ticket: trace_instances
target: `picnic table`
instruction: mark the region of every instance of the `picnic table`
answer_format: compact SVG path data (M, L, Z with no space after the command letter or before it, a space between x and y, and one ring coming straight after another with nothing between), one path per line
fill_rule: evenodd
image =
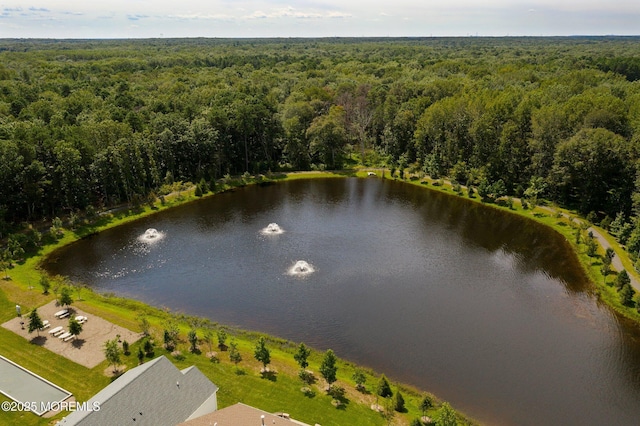
M73 334L69 333L71 332L66 332L56 337L60 338L58 339L65 339Z
M68 309L64 309L59 311L54 314L55 317L59 317L59 318L66 314L68 314Z
M60 331L64 329L63 328L62 326L57 326L49 331L49 334L53 334L54 335Z

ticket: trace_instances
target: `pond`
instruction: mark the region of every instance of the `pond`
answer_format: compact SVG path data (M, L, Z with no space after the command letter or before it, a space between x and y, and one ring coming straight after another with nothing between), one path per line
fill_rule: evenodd
M269 333L323 350L331 347L337 355L385 373L388 377L429 390L482 423L506 425L573 424L637 424L640 414L640 334L638 327L621 319L597 301L564 237L532 221L461 199L390 180L345 178L290 181L263 187L248 187L175 208L79 241L55 253L45 267L52 273L61 274L105 292L111 292L227 324Z

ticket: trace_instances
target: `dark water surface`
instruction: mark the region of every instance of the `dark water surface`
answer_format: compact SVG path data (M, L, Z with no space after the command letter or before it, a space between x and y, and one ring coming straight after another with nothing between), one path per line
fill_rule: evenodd
M389 180L351 178L293 181L265 187L249 187L164 212L78 242L56 253L47 267L50 272L63 274L103 291L113 292L228 324L262 331L321 349L332 348L340 356L384 372L392 378L430 390L483 423L516 425L640 425L640 333L637 327L617 318L588 291L586 280L563 237L532 222L461 200ZM305 277L289 276L286 271L298 260L308 261L316 271ZM163 234L151 244L138 241L147 228L155 228ZM286 231L280 235L262 236L260 230L275 221Z

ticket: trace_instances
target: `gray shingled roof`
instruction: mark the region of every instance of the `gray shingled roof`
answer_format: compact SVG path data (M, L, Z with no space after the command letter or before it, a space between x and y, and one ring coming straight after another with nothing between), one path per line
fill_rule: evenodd
M99 402L100 411L74 411L58 424L66 426L77 425L146 425L155 426L168 425L172 426L191 418L196 411L203 414L213 411L217 408L217 387L194 366L180 371L166 357L162 356L151 361L134 368L124 374L88 401L88 406L92 407L94 402Z

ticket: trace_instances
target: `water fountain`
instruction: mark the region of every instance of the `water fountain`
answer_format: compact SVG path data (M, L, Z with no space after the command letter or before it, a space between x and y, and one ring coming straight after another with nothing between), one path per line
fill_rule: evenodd
M163 238L164 237L164 233L160 232L154 228L150 228L146 230L144 234L139 237L139 241L147 243L153 243Z
M315 270L313 266L307 262L303 260L299 260L288 270L288 274L294 276L305 276L314 272Z
M276 223L270 223L269 225L261 230L262 235L278 235L283 233L285 231Z

